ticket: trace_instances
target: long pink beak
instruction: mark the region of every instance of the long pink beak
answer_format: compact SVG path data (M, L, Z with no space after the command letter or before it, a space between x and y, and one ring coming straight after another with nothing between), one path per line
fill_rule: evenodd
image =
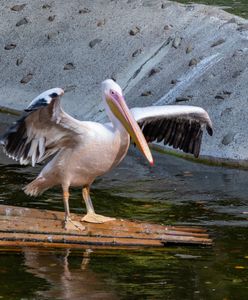
M144 136L138 124L127 106L123 96L114 91L111 90L109 94L105 94L106 98L106 100L111 110L116 117L122 124L130 135L133 141L149 162L152 166L154 164L152 155L148 145Z

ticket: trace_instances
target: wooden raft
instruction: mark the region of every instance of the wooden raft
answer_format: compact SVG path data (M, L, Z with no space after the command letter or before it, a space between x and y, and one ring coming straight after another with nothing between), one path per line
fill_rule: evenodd
M0 246L12 247L13 246L38 246L66 248L105 247L119 247L124 248L132 246L135 247L159 247L171 244L188 244L211 245L212 242L205 230L206 229L157 225L118 219L102 224L92 224L84 222L85 230L80 232L76 231L65 231L62 227L64 216L64 212L35 209L11 206L0 205ZM79 221L83 217L76 214L72 214L72 219Z

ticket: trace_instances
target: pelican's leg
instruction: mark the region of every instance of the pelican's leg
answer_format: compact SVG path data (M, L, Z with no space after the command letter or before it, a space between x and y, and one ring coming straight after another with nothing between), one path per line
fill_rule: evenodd
M69 192L68 187L63 187L63 197L65 212L64 229L67 230L74 230L81 231L85 230L85 226L83 226L80 222L74 221L72 221L70 217L69 202Z
M82 221L88 222L91 223L102 223L115 220L115 218L106 217L95 213L94 209L90 196L89 187L84 187L82 190L82 195L86 205L87 213L81 220Z

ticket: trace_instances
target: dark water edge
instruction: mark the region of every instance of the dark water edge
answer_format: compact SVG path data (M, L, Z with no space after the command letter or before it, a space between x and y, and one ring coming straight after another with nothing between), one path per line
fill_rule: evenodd
M240 16L244 18L248 18L248 4L247 0L202 0L177 0L177 2L182 3L188 4L193 3L197 3L209 5L219 6L224 8L227 12Z
M0 249L0 280L1 284L0 299L147 299L247 299L248 289L248 189L247 179L248 171L201 165L171 156L155 153L155 167L150 168L134 149L120 166L102 178L97 179L92 189L92 198L97 212L110 216L134 219L162 224L187 225L191 224L206 227L214 240L214 246L209 248L195 247L170 247L158 249L103 250L63 251L25 248L16 252ZM60 188L50 190L38 198L31 198L24 195L20 188L35 177L39 170L12 164L0 155L1 170L0 193L0 203L19 206L63 210ZM83 213L85 209L81 201L81 190L73 189L70 203L72 212Z

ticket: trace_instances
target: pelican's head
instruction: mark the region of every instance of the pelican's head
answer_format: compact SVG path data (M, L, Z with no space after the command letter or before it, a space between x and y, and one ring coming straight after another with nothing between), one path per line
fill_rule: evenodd
M124 127L130 135L132 139L135 143L139 149L144 155L147 159L152 166L153 164L153 159L149 147L141 130L139 126L135 120L132 114L128 108L123 95L121 87L117 83L110 79L108 79L102 82L102 92L105 103L112 113L120 122Z

